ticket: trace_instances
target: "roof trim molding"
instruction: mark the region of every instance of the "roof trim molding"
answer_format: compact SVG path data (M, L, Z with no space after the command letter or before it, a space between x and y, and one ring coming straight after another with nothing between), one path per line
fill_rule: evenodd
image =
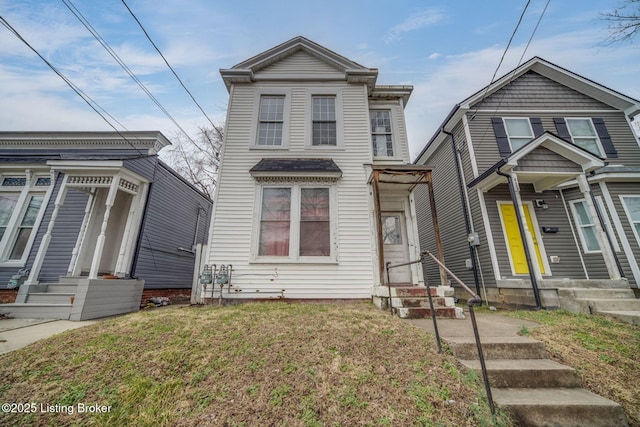
M333 67L337 70L345 74L345 79L351 83L366 83L371 91L377 79L378 70L374 68L367 68L302 36L298 36L281 44L256 55L235 65L229 69L219 69L228 91L233 83L249 83L254 81L254 73L297 52L302 51Z
M150 131L100 132L70 132L66 131L60 132L38 131L40 132L0 132L0 148L5 149L60 149L64 148L81 149L103 148L108 149L132 149L143 151L147 154L155 154L172 143L160 131Z

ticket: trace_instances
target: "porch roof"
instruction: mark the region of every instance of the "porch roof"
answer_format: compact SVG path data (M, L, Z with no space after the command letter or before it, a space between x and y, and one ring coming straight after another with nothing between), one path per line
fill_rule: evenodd
M375 179L379 183L381 189L392 189L396 191L401 189L405 189L411 191L417 184L429 184L431 181L431 174L432 168L422 165L407 164L405 165L377 165L371 165L371 173L367 182L372 183Z
M305 177L338 178L342 176L342 171L332 159L322 159L318 158L312 159L302 159L298 158L280 159L264 158L251 168L249 172L255 178L267 177L271 178L276 177Z
M579 174L594 171L605 166L603 159L576 145L552 133L547 131L506 157L501 159L479 176L468 184L469 189L476 187L483 191L488 191L500 184L508 182L506 177L499 174L511 172L518 176L518 182L533 184L536 192L541 192L558 186L565 182L573 180ZM533 152L540 147L547 149L577 166L577 168L529 167L525 168L519 167L531 157Z

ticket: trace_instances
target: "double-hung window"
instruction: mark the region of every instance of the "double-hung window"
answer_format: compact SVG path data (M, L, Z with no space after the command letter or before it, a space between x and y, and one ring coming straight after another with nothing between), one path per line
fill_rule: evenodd
M42 215L44 200L51 183L49 177L23 176L0 176L0 263L13 263L23 264L27 257L35 236L35 231Z
M634 234L639 244L640 244L640 195L632 195L626 196L620 196L626 213Z
M570 134L574 144L598 156L604 157L604 153L593 123L590 118L566 118L566 123Z
M312 146L337 146L337 131L336 108L336 97L329 95L324 95L320 96L312 96Z
M596 234L596 229L594 221L588 210L588 206L585 200L580 200L576 201L572 201L571 206L573 214L579 234L583 249L585 253L594 253L601 251Z
M283 138L284 117L285 95L263 95L260 97L257 145L266 147L271 146L281 146Z
M370 110L370 120L373 149L373 155L376 157L391 157L394 155L393 150L393 146L391 120L391 114L390 110Z
M332 217L331 213L332 201L332 186L310 186L299 184L293 184L288 186L265 186L261 188L261 196L257 242L257 259L277 261L281 262L300 261L328 260L332 255L331 247L332 237Z
M530 122L528 118L503 118L505 128L512 152L517 150L528 143L534 138L534 134Z

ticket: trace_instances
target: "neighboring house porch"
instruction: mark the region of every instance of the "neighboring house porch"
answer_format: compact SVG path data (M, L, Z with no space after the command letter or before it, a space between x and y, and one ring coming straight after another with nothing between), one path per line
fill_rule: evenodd
M196 251L205 240L211 201L158 160L156 152L170 142L159 132L127 132L125 136L109 132L61 132L56 133L0 133L3 162L0 166L0 216L6 225L0 244L0 277L3 287L20 269L19 288L15 303L0 305L0 311L14 317L83 320L139 310L143 289L191 288L194 269L198 269Z

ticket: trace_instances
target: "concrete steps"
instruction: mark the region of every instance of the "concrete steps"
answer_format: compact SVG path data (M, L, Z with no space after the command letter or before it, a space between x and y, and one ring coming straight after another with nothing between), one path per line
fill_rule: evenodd
M26 301L22 303L4 304L0 305L0 313L4 313L14 318L53 319L59 319L68 320L70 317L71 309L77 290L77 280L74 278L65 278L62 283L41 284L36 286L37 292L31 291L26 297Z
M509 411L515 421L522 426L552 426L575 427L599 427L628 426L626 417L618 404L609 400L579 388L495 388L492 392L495 403Z
M484 325L479 325L483 352L495 404L509 411L517 425L526 426L562 426L599 427L628 426L624 412L618 404L581 388L580 380L574 369L549 359L543 343L529 337L516 335L517 329L513 327L510 331L486 320ZM477 348L475 340L468 332L462 335L471 325L462 325L458 328L449 324L443 324L441 333L444 340L454 354L464 366L481 374Z
M486 361L486 366L491 382L494 387L503 388L507 387L516 388L536 388L567 387L571 388L580 387L580 380L574 369L549 359L490 359ZM463 365L470 369L480 372L480 364L479 360L459 360Z
M8 315L13 318L32 319L59 319L68 320L70 316L72 304L70 303L35 303L20 303L4 304L0 305L0 312Z
M626 280L543 280L542 287L546 289L555 288L560 308L579 313L592 314L600 314L616 318L622 321L633 324L640 324L640 302Z
M384 310L389 310L389 300L394 311L400 318L411 319L428 318L432 317L427 288L423 286L393 286L389 288L385 286L372 287L372 300L377 307ZM461 308L455 306L452 288L446 288L452 290L448 294L446 290L438 288L430 288L434 309L437 317L446 318L464 318L463 312Z

